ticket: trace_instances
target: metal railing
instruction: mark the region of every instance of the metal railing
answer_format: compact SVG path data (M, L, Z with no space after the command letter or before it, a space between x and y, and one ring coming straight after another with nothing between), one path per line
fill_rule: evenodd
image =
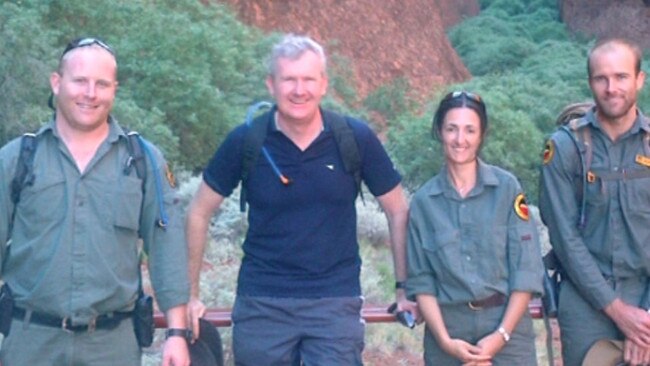
M388 306L366 305L362 308L362 316L366 323L387 323L396 322L395 316L387 311ZM204 318L217 327L228 327L232 325L230 308L211 308L206 311ZM543 308L540 299L534 297L529 304L529 312L532 318L537 319L543 318ZM156 311L154 317L156 328L166 328L167 324L163 313Z

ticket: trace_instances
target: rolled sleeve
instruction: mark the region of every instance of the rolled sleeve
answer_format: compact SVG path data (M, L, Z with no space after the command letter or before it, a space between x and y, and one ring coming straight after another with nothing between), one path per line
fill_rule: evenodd
M406 284L406 292L407 296L410 300L414 301L417 294L430 294L437 297L437 283L434 272L431 268L422 244L423 240L419 230L423 227L421 222L422 216L417 207L418 197L414 198L410 209L407 240L407 262L408 278Z
M509 265L509 285L511 291L518 291L529 292L539 294L543 294L543 266L538 236L534 222L531 217L527 220L522 219L513 212L509 219L512 230L509 230L508 241Z

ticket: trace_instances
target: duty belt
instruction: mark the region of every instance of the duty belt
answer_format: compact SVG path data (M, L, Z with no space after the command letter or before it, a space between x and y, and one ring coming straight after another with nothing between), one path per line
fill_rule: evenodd
M495 293L495 294L483 299L475 300L468 302L467 305L470 309L477 311L485 308L489 308L493 307L500 306L506 303L506 296L500 293Z
M61 328L61 329L73 332L79 332L86 331L91 332L97 329L105 329L109 330L115 328L125 319L132 317L132 312L115 312L98 316L94 318L87 324L83 324L73 325L71 319L67 317L62 318L48 314L39 312L31 312L29 319L26 319L27 310L18 307L14 307L12 315L14 319L26 321L27 320L31 323L45 326Z

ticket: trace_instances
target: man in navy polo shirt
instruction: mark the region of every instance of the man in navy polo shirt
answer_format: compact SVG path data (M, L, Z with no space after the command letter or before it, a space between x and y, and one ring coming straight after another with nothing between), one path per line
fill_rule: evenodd
M361 365L364 342L364 324L360 314L362 303L359 277L361 264L357 239L355 201L359 188L352 174L346 173L329 122L319 105L327 90L326 59L322 46L306 36L286 35L272 50L266 84L277 104L262 119L270 122L263 146L269 155L258 159L245 183L249 208L249 227L243 247L244 254L238 280L237 296L233 311L233 347L236 365L291 365L300 360L307 365ZM213 214L241 181L243 142L248 126L240 126L232 131L214 155L203 174L203 180L190 206L187 216L187 235L190 257L191 299L189 309L189 318L195 326L206 309L199 299L199 276L208 225ZM401 179L376 136L364 122L347 118L358 146L361 159L361 177L372 194L376 196L388 219L397 283L396 298L400 309L416 313L415 304L408 302L401 284L406 279L405 256L405 233L408 207L400 184Z

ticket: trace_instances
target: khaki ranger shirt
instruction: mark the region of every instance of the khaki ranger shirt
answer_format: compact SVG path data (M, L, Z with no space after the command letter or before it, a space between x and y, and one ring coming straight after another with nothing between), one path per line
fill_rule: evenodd
M650 156L644 156L643 138L650 129L647 119L640 112L631 129L614 142L603 131L592 109L578 124L579 128L590 128L592 151L591 171L595 176L594 182L586 183L585 225L583 229L579 229L582 191L578 180L583 178L579 152L569 134L563 131L556 131L547 143L541 177L540 198L540 212L549 229L550 239L555 252L571 282L594 308L601 310L615 299L616 293L607 281L636 278L641 280L640 285L646 286L650 272L650 173ZM607 179L607 175L625 177L621 179ZM648 308L648 303L646 298L639 305ZM646 177L633 177L640 174Z
M11 201L11 186L20 149L20 138L13 140L0 150L0 258L2 278L12 288L17 306L30 310L61 317L69 317L74 324L88 324L93 317L111 312L131 310L138 295L139 271L138 243L141 236L148 255L147 259L158 304L163 311L187 302L189 297L189 283L187 271L187 250L184 238L182 217L170 181L162 177L164 205L169 217L169 226L164 230L155 224L160 217L154 176L166 172L166 163L159 150L148 143L152 157L146 157L147 175L144 183L137 176L135 166L125 175L125 167L130 156L125 133L115 120L109 118L110 132L83 173L79 171L72 157L57 132L53 120L37 133L38 144L34 158L34 184L23 188L16 209L13 233L8 232L14 207ZM156 164L158 173L153 172L152 158Z
M513 175L500 168L486 164L479 160L477 183L467 197L461 198L451 184L445 167L414 194L410 207L408 234L408 268L407 295L411 298L423 293L435 296L441 305L463 303L488 297L498 292L508 296L513 291L543 293L542 279L543 269L536 226L528 214L528 209L521 187Z

